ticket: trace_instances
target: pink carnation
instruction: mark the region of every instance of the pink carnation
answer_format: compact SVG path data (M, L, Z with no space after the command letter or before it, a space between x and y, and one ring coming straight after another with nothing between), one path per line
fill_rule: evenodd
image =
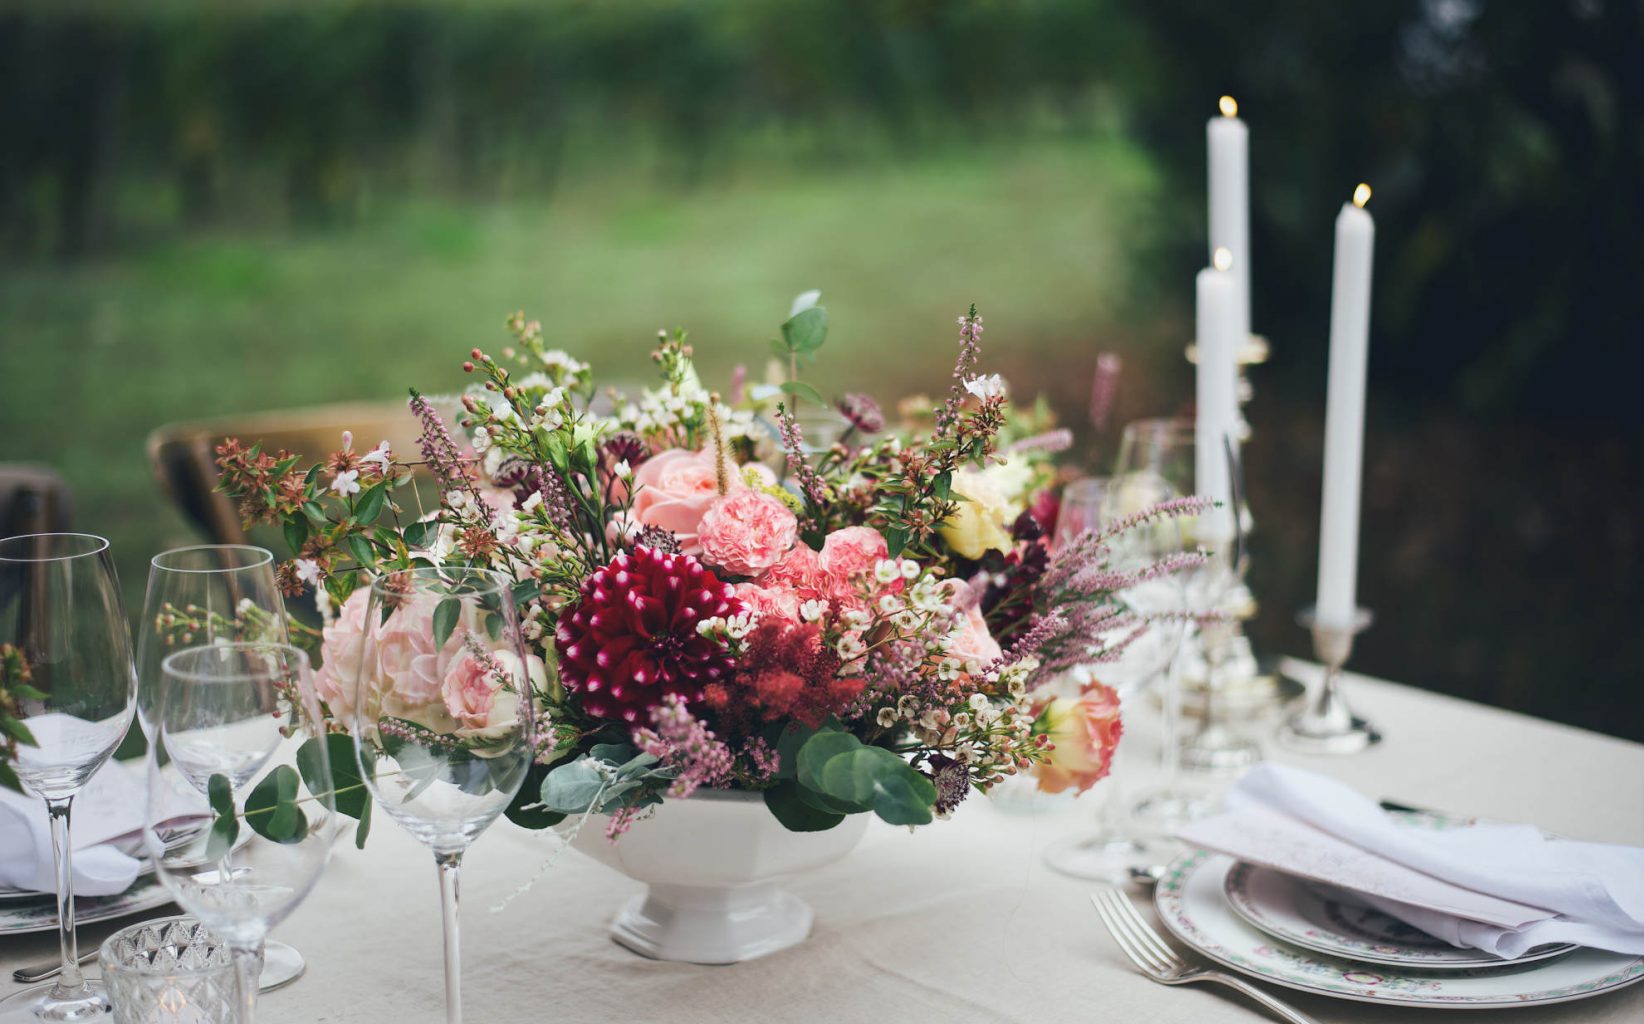
M793 590L785 586L767 586L762 583L738 583L734 589L747 610L763 621L783 620L793 623L798 623L801 597Z
M833 577L853 580L871 575L878 562L888 557L888 545L882 534L872 528L858 526L844 528L831 533L826 537L819 561L822 571Z
M733 576L758 576L778 563L799 538L797 518L780 500L761 491L744 488L730 492L713 503L702 518L697 531L703 562L722 569Z
M802 599L814 599L826 596L819 554L804 543L793 545L778 563L768 570L758 581L762 587L780 587L795 593Z

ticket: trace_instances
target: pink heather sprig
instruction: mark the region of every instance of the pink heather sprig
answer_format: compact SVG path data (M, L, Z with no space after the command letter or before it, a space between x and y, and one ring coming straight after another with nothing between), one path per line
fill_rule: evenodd
M803 441L801 432L797 423L790 415L783 404L779 404L777 413L779 429L789 469L800 486L808 502L813 509L822 509L826 502L826 492L823 482L805 457L802 445Z
M424 459L442 496L447 496L453 493L466 493L477 502L481 499L474 487L467 461L463 459L440 414L425 397L414 389L411 392L410 409L421 423L419 445Z
M1123 361L1117 354L1105 352L1098 355L1092 386L1089 410L1089 418L1092 426L1099 433L1104 432L1111 414Z
M539 477L538 491L542 499L542 506L550 521L563 532L574 535L577 531L571 496L562 477L551 467L543 467Z
M1070 448L1073 442L1072 432L1065 428L1059 428L1015 441L1008 448L1015 453L1043 452L1049 454L1059 453Z
M753 768L751 781L758 783L766 782L774 778L780 769L780 755L763 737L754 737L744 744L744 752Z
M670 694L650 710L651 726L634 729L633 741L640 750L656 757L663 766L677 770L678 774L669 786L668 795L677 798L688 797L702 786L722 787L731 781L735 758L729 748L699 719L690 712L683 697Z
M1197 516L1220 506L1218 502L1208 497L1186 496L1157 503L1101 529L1095 536L1096 542L1104 542L1139 526L1167 518Z
M989 671L997 671L1031 656L1035 656L1047 643L1067 632L1069 621L1062 611L1054 609L1047 614L1036 616L1025 631L1019 634L1012 642L1009 649L989 667Z
M965 383L971 379L975 367L980 357L980 338L984 330L983 320L973 303L967 315L956 318L960 331L960 351L953 373L953 383L950 387L950 394L936 418L938 436L945 434L953 425L957 424L966 393Z

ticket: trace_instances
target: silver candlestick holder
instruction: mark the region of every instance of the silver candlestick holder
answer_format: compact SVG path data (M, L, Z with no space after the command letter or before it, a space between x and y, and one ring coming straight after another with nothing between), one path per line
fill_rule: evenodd
M1315 656L1325 667L1324 677L1314 691L1302 698L1300 708L1283 721L1278 734L1280 744L1296 752L1315 754L1355 754L1381 741L1381 734L1373 725L1354 715L1341 691L1342 669L1350 657L1355 637L1370 626L1373 616L1368 609L1357 609L1350 624L1344 626L1319 622L1312 606L1297 615L1298 624L1312 632Z

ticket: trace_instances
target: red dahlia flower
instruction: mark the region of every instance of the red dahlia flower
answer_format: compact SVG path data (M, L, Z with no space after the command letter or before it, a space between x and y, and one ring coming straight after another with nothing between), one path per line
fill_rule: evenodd
M693 557L636 546L632 553L618 556L585 580L577 606L560 619L555 638L563 684L580 694L582 706L591 717L638 722L668 694L677 694L689 702L700 700L704 686L728 674L734 662L718 643L698 634L697 624L704 619L739 614L744 608L732 589Z

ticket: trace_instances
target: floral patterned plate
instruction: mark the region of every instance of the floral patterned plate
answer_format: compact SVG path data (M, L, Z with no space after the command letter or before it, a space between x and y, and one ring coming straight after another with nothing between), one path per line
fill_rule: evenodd
M1515 959L1505 960L1480 950L1458 948L1380 912L1328 886L1319 885L1276 870L1241 862L1227 872L1224 885L1227 902L1240 917L1264 932L1298 947L1363 963L1428 970L1484 969L1518 966L1563 955L1577 948L1571 944L1552 944L1538 947Z
M75 904L77 925L86 925L139 913L165 905L173 900L170 893L153 874L140 876L123 894L100 897L77 897ZM0 936L56 930L57 914L55 899L48 896L45 901L15 902L0 904Z
M1177 938L1206 957L1232 969L1294 989L1363 1002L1443 1008L1478 1009L1555 1003L1590 997L1644 980L1644 957L1583 948L1562 957L1518 967L1432 971L1376 966L1302 949L1278 941L1249 924L1232 909L1225 896L1226 876L1236 863L1230 857L1198 851L1175 860L1157 887L1154 900L1162 921Z

